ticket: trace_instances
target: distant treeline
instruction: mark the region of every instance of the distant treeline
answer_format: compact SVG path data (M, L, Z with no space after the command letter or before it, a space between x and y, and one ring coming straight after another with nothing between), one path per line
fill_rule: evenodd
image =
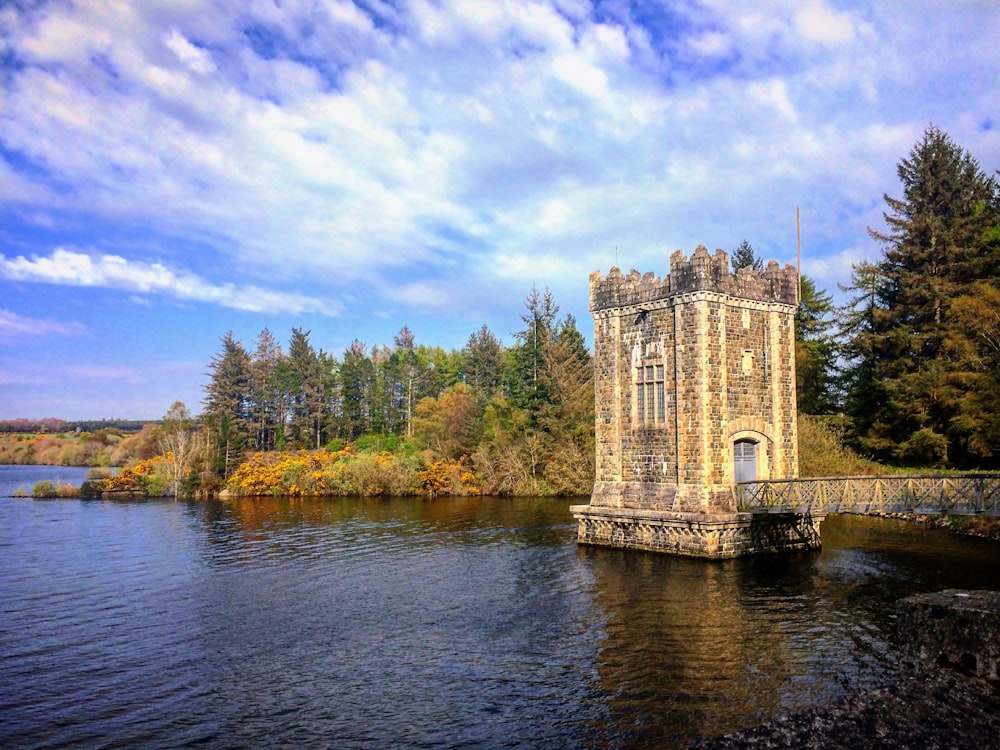
M153 424L145 424L139 431L130 433L106 427L93 433L73 429L59 432L0 432L0 464L113 467L121 467L155 456L159 450L157 438L163 429Z
M133 434L141 431L149 421L115 419L72 421L66 421L56 418L46 418L35 420L18 418L10 420L0 420L0 433L12 433L23 434L27 433L48 434L75 432L95 433L102 430L113 430L122 434Z

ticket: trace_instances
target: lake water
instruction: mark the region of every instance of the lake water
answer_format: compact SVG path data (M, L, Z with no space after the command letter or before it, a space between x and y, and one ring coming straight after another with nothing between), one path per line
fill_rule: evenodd
M831 516L823 526L823 552L712 563L636 552L576 547L568 499L411 499L253 500L228 503L38 501L6 497L14 489L45 478L79 482L85 470L0 466L0 747L445 747L616 748L684 745L699 735L716 735L761 722L778 712L821 705L851 690L882 684L896 673L894 603L900 596L952 587L1000 589L1000 544L968 539L889 520Z

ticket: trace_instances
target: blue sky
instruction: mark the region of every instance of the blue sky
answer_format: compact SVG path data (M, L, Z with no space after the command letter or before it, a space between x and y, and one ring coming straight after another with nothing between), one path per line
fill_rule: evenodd
M879 255L865 228L882 226L883 194L899 195L895 166L932 122L946 131L991 173L1000 166L1000 6L995 2L721 2L528 0L333 0L289 3L272 0L136 0L73 2L0 3L0 418L159 418L177 398L198 413L208 364L228 329L249 346L264 326L286 342L293 326L309 329L314 346L339 354L356 336L368 345L386 344L406 324L421 343L459 349L483 323L509 344L532 285L548 288L589 337L588 273L615 265L663 274L675 249L690 254L698 244L731 251L745 238L767 259L795 263L795 208L802 208L803 270L827 290L849 281L851 263Z

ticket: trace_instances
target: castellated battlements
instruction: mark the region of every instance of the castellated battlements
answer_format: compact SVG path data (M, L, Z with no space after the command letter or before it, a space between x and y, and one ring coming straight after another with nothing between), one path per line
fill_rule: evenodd
M721 293L737 298L767 302L777 302L792 305L796 304L798 277L796 268L788 264L782 270L776 261L771 260L761 274L750 268L742 268L735 274L729 272L729 255L719 248L712 256L704 246L699 245L689 260L680 249L670 256L670 273L661 279L651 272L642 275L632 269L627 276L614 266L605 277L597 270L590 275L590 308L591 312L651 302L686 293L704 291Z

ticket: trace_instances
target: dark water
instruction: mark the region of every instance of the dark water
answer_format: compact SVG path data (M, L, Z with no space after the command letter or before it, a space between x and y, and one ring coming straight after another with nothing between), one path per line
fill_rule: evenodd
M895 674L893 601L904 595L950 587L1000 588L1000 546L889 521L833 516L825 524L823 553L711 563L641 553L576 547L567 500L262 500L231 503L37 501L0 498L0 747L598 747L671 747L759 722L779 711L819 705L849 690L877 685ZM0 467L0 492L8 494L17 467Z

